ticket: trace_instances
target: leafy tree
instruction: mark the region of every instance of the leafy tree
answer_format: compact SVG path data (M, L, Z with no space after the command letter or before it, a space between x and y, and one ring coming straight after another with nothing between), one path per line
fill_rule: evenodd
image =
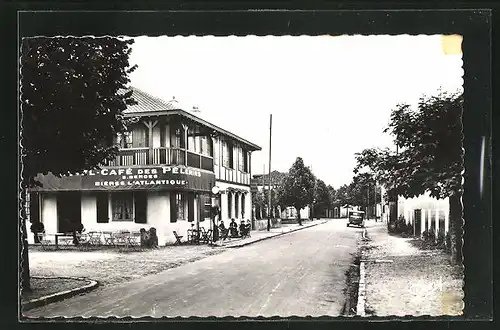
M117 151L114 140L115 135L125 131L127 123L122 113L127 106L135 103L130 92L124 92L129 82L128 75L137 67L129 65L130 46L134 41L111 37L90 38L24 38L21 44L21 88L22 132L21 145L22 179L23 193L30 187L38 184L36 177L39 173L46 174L50 172L58 176L96 168L105 160L113 158ZM24 291L30 291L28 255L25 217L23 215L23 267L22 286Z
M375 203L375 184L376 182L374 176L368 172L363 173L359 173L355 176L354 176L350 191L351 195L351 201L352 205L359 206L367 212L367 216L369 216L371 210ZM377 192L376 203L380 203L381 199L380 192L381 194L380 188L377 188Z
M252 195L252 205L255 205L255 219L260 220L262 217L261 211L265 208L264 199L264 195L262 191L256 190L258 191L253 192Z
M314 191L314 216L318 216L325 213L325 209L326 211L331 205L330 192L327 186L324 181L318 179Z
M300 210L304 207L312 203L314 194L315 177L309 168L305 166L302 158L298 157L290 169L288 174L285 178L282 185L282 189L280 192L280 203L285 206L291 206L295 208L297 212L297 218L300 226L302 223L300 216Z
M397 220L397 188L399 184L398 177L394 175L394 173L399 165L398 162L398 156L396 152L392 151L387 148L383 149L375 148L368 148L370 149L365 149L361 152L356 154L357 165L354 169L354 173L356 174L364 170L369 171L377 182L385 186L386 190L386 196L383 198L389 202L390 216L389 222L394 224ZM377 195L381 195L379 191Z
M462 191L463 154L462 145L462 117L463 95L457 92L453 93L440 92L437 96L425 96L420 99L416 111L407 105L400 105L392 111L389 126L386 130L392 134L400 151L396 156L398 165L394 167L394 160L391 156L387 161L387 167L391 177L388 181L396 193L408 198L415 197L429 191L431 196L439 199L448 198L449 202L449 210L452 262L461 262L462 222L462 207L460 202Z

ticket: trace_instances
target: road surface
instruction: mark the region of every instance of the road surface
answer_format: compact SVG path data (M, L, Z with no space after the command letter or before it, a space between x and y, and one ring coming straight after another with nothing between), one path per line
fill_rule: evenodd
M39 308L24 312L27 317L79 316L90 317L125 316L182 317L197 316L203 317L212 316L265 316L337 316L341 313L345 299L343 291L346 285L345 273L352 261L361 229L346 226L346 220L336 219L323 224L259 242L241 248L233 249L201 260L133 281L102 289Z

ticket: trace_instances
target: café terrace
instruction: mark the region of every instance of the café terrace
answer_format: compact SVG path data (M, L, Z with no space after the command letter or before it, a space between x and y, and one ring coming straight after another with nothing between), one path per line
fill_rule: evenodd
M37 178L43 186L31 189L27 197L28 229L33 222L43 222L46 234L65 232L76 223L82 223L86 231L116 231L123 230L138 231L142 228L156 228L159 245L176 242L173 232L184 233L193 225L198 228L203 227L208 230L211 226L210 209L213 202L220 210L217 221L223 220L227 224L230 219L242 220L251 219L250 179L251 175L251 153L262 148L206 121L181 108L176 100L166 102L132 87L132 97L138 102L124 110L124 116L137 118L125 134L115 137L120 149L115 159L104 164L98 169L61 177L39 174ZM214 186L220 191L216 196L211 193ZM34 241L33 235L28 235L30 244Z

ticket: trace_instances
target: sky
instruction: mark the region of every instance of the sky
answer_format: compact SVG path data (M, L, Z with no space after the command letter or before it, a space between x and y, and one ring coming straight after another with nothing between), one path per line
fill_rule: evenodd
M462 57L460 49L461 37L425 36L277 36L215 37L211 36L141 37L135 38L130 59L130 65L138 64L138 68L130 75L131 85L166 101L174 98L188 110L195 106L201 111L193 114L260 146L263 150L252 153L252 175L268 171L270 114L272 114L272 152L271 169L287 172L297 157L301 157L317 177L335 188L351 182L355 163L354 153L370 147L393 147L392 138L382 130L388 125L391 110L399 103L416 104L421 94L435 94L439 89L453 91L461 89L463 83Z

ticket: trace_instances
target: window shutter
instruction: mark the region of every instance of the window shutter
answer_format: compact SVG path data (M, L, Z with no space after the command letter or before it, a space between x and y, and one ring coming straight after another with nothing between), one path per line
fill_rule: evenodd
M172 192L174 191L170 192L170 222L173 223L177 222L176 202L176 192Z
M109 221L108 208L108 193L97 193L96 198L97 219L97 223L108 223Z
M135 201L135 223L139 223L143 224L147 223L147 193L145 192L136 192L134 193Z
M189 193L188 196L188 222L193 222L194 220L194 195L193 193Z
M30 202L29 202L30 222L40 222L39 205L39 194L35 192L31 192L29 198Z

